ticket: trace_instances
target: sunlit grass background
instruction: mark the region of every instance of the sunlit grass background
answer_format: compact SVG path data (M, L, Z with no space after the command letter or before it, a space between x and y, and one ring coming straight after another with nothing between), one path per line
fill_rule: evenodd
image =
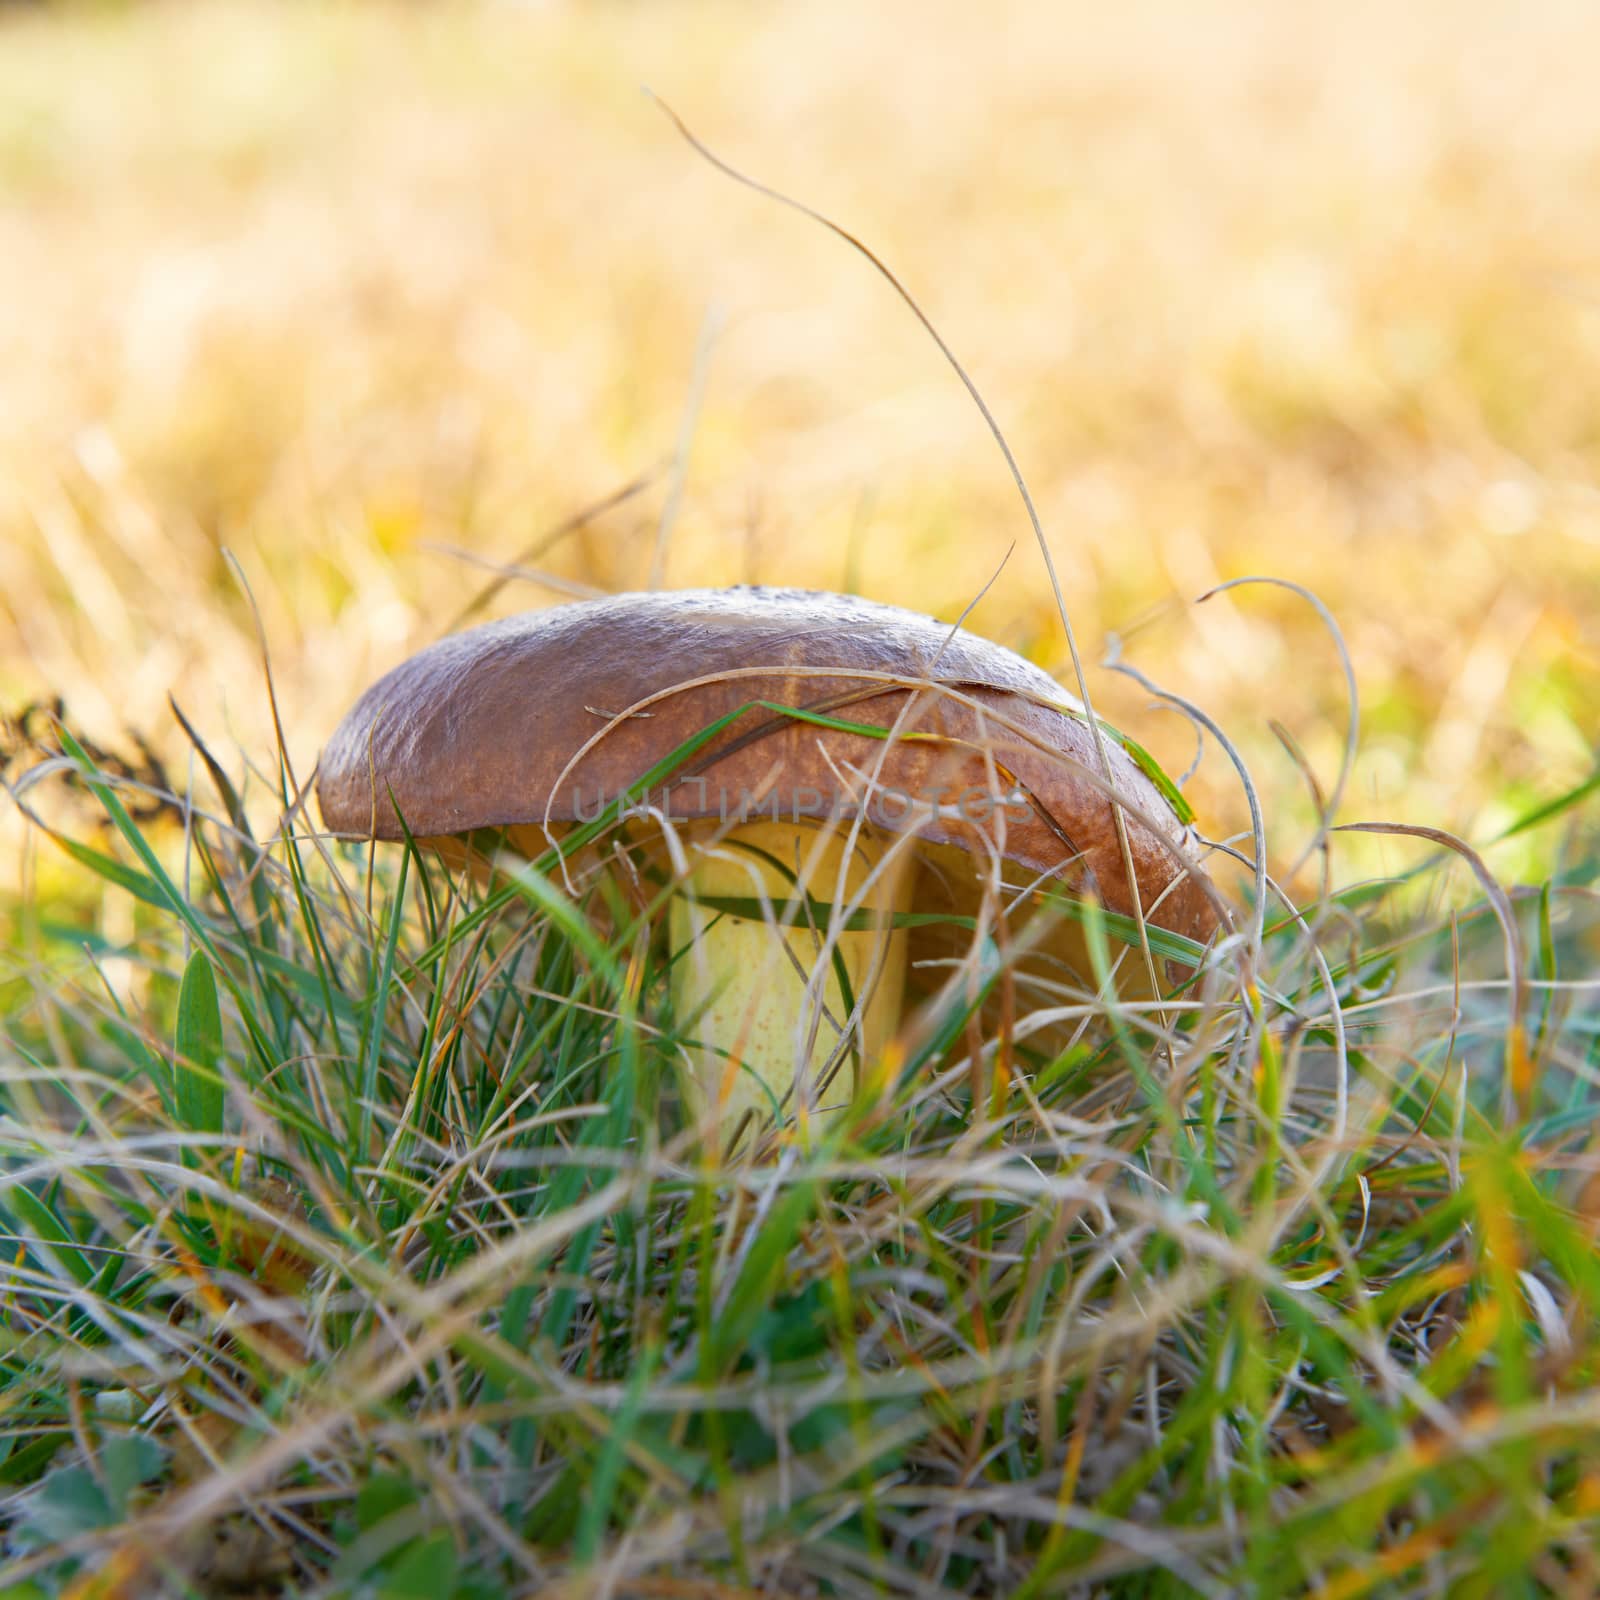
M170 6L8 14L0 47L0 701L60 693L78 725L120 749L130 728L175 751L169 691L207 732L259 757L271 744L258 649L230 550L261 608L291 752L305 769L357 686L442 630L485 575L443 548L507 560L547 527L692 444L664 568L668 584L756 580L848 588L954 616L1016 547L972 623L1060 670L1065 647L1018 502L975 413L927 340L865 265L821 230L721 180L682 144L639 87L655 88L728 158L858 229L906 279L986 390L1031 479L1091 660L1113 632L1144 671L1208 706L1254 759L1287 850L1310 814L1267 720L1282 720L1326 773L1342 736L1345 694L1334 651L1311 610L1280 590L1191 602L1220 579L1265 572L1310 585L1340 617L1358 670L1366 732L1351 802L1364 814L1423 818L1480 834L1589 770L1600 687L1600 128L1592 97L1600 46L1581 9L1541 0L1510 17L1495 5L960 7ZM551 575L611 589L647 582L667 481L539 560ZM1095 692L1177 771L1192 759L1188 728L1103 672ZM1193 788L1218 833L1244 816L1231 775L1212 751ZM501 611L560 597L520 583L498 597Z
M8 1161L44 1161L7 1349L6 1515L61 1451L58 1487L124 1419L64 1383L98 1373L104 1326L142 1328L170 1361L156 1420L184 1506L205 1502L208 1461L321 1425L394 1349L428 1348L428 1379L387 1388L270 1512L353 1592L418 1484L448 1483L428 1515L517 1546L525 1583L602 1594L610 1561L649 1594L741 1594L794 1580L862 1593L1063 1592L1080 1569L1152 1596L1194 1580L1344 1596L1479 1574L1483 1593L1592 1592L1597 1279L1591 1247L1597 943L1594 793L1499 841L1507 825L1587 782L1600 738L1600 32L1578 4L1285 7L1212 0L1192 5L153 5L0 10L0 714L54 701L89 749L218 812L169 694L241 787L259 838L279 828L278 753L262 648L296 778L365 683L446 628L552 528L641 478L639 491L533 557L481 615L611 588L753 581L851 589L953 618L994 578L969 623L1066 677L1066 643L1016 491L966 394L887 285L836 237L715 174L639 90L653 88L725 158L853 228L900 273L989 398L1033 486L1101 710L1182 774L1196 755L1191 725L1099 662L1115 652L1213 715L1255 774L1275 872L1302 856L1317 806L1275 723L1330 785L1350 714L1339 650L1311 604L1282 586L1199 595L1247 574L1305 585L1338 617L1360 692L1363 735L1341 816L1454 829L1514 888L1535 989L1510 1032L1500 942L1478 884L1454 857L1403 892L1316 909L1360 1055L1355 1126L1331 1139L1326 1075L1278 1105L1275 1084L1330 1044L1323 985L1290 932L1182 1038L1216 1145L1199 1165L1119 1033L1119 1102L1046 1062L986 1126L960 1080L911 1096L903 1149L878 1127L824 1177L787 1169L772 1209L689 1179L655 1150L648 1040L636 1099L598 1070L627 1029L558 1001L594 977L587 949L521 911L548 993L522 992L495 944L439 954L416 877L337 886L308 843L271 855L207 823L218 883L164 815L147 858L82 785L30 783L24 797L121 862L123 893L0 808L0 1021L7 1022ZM828 1380L857 1360L917 1389L915 1416L870 1390L810 1413L813 1503L759 1458L764 1524L740 1550L738 1483L715 1407L663 1423L701 1385ZM175 1129L203 1156L223 1128L173 1097L215 1058L263 1169L216 1164L211 1197L247 1216L258 1177L284 1182L306 1252L279 1283L214 1216L184 1216ZM1186 787L1209 838L1241 837L1249 812L1229 761L1210 746ZM1338 884L1423 861L1418 840L1343 834L1330 847ZM500 1246L522 1251L545 1345L505 1333L503 1286L483 1269ZM224 992L216 1040L176 999L191 950L209 949ZM161 1145L161 1172L120 1188L93 1163L132 1131ZM613 1236L574 1221L606 1158L632 1187ZM1052 1208L1116 1146L1100 1232ZM1146 1588L1140 1547L1051 1517L1084 1507L1162 1537ZM37 711L4 731L13 782L57 739ZM493 1073L509 1059L551 1119L511 1126ZM465 1443L486 1438L524 1472L502 1502ZM460 1149L479 1189L459 1206L427 1187ZM240 1330L239 1308L266 1306L302 1345ZM1151 1218L1145 1168L1192 1209ZM489 1339L431 1345L443 1308ZM1103 1369L1093 1327L1138 1346ZM1317 900L1316 857L1292 887ZM534 1246L559 1233L560 1274Z

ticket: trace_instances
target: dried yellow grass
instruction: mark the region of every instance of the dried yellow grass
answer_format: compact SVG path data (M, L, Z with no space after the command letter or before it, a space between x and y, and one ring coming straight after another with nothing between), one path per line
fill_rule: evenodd
M1114 631L1143 670L1207 705L1253 758L1290 854L1312 813L1266 721L1282 720L1325 774L1337 759L1345 714L1338 658L1308 607L1263 589L1190 604L1219 579L1267 571L1310 585L1342 619L1360 675L1368 732L1349 801L1358 813L1423 818L1477 834L1587 771L1600 692L1600 116L1593 97L1600 41L1580 6L1445 3L1297 8L1212 0L1195 6L505 6L157 6L5 16L0 35L0 709L56 691L88 734L123 747L130 727L177 751L169 689L208 733L266 760L272 744L252 622L223 550L239 558L270 640L291 750L303 774L355 688L442 629L485 578L441 545L493 561L675 451L699 361L705 380L664 570L669 584L755 580L847 587L953 616L1018 545L972 624L1059 669L1064 643L1011 485L967 399L882 283L825 233L734 188L693 157L637 88L648 82L732 160L858 229L895 266L975 372L1029 472L1090 658ZM541 560L554 577L611 589L646 581L669 488L663 482ZM1179 772L1194 736L1129 682L1101 674L1096 698ZM1212 833L1239 826L1244 807L1214 751L1192 789ZM500 611L559 597L519 583L497 597Z

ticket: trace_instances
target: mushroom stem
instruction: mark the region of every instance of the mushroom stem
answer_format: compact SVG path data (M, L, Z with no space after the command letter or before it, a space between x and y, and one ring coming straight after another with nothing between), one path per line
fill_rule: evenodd
M718 1143L727 1144L749 1128L779 1120L814 1129L852 1103L860 1065L879 1055L899 1022L906 965L906 931L891 924L893 913L909 911L913 875L894 860L867 886L886 844L863 835L851 850L847 828L763 821L742 824L713 844L691 846L691 868L670 906L674 1004L695 1038L687 1090L692 1108ZM859 895L865 927L837 928Z

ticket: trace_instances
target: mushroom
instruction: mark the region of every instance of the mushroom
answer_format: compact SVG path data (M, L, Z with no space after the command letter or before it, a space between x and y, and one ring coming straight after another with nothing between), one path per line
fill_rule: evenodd
M660 861L676 862L669 920L675 1009L697 1036L689 1100L724 1131L776 1112L806 1117L850 1102L847 1067L876 1060L899 1023L907 970L907 916L940 879L945 909L998 865L1096 897L1105 908L1204 942L1218 928L1220 902L1196 859L1196 844L1157 783L1110 733L1104 739L1134 878L1130 881L1096 741L1082 708L1046 674L998 644L905 609L829 593L746 587L616 595L508 618L440 639L369 687L335 732L319 764L318 797L326 826L340 835L395 841L405 832L441 846L492 829L527 856L541 853L564 827L592 821L621 797L647 824ZM646 795L628 792L666 758L721 724Z

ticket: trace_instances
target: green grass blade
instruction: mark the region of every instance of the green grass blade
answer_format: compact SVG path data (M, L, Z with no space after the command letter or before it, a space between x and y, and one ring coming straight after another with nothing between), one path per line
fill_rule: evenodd
M654 1344L646 1344L630 1377L622 1403L613 1419L585 1495L575 1543L575 1554L580 1565L589 1565L596 1556L602 1536L611 1516L611 1508L622 1473L628 1445L638 1425L644 1392L654 1374L659 1352Z
M74 1280L81 1286L87 1286L95 1276L95 1269L79 1248L77 1240L53 1208L23 1185L18 1184L5 1191L0 1209L9 1214L25 1249L33 1250L43 1246L54 1254Z
M218 993L211 962L204 952L196 950L186 966L179 993L176 1029L176 1057L174 1065L174 1102L180 1127L191 1133L221 1135L224 1115L224 1089L218 1070L222 1055L222 1028ZM188 1149L183 1153L186 1164L197 1164L197 1152Z

